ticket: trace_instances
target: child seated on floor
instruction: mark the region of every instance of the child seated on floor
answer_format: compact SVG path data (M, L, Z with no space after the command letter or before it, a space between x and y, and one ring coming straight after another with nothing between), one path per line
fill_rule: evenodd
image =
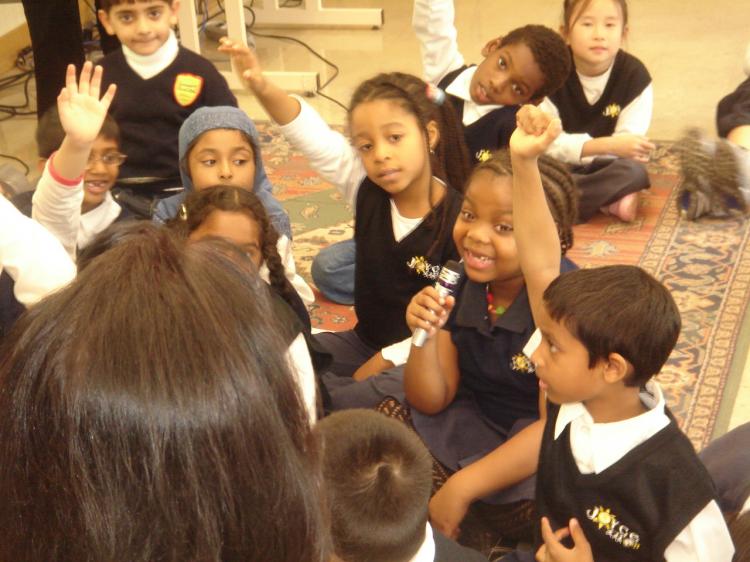
M460 562L487 561L480 553L461 546L443 536L429 525L427 508L431 487L431 456L420 439L402 423L372 411L355 409L332 414L318 423L313 430L320 444L323 470L323 485L331 515L331 532L335 562Z
M110 111L122 130L122 149L128 156L121 169L119 184L146 200L164 196L180 186L177 152L177 136L181 125L192 112L203 106L238 105L235 96L231 93L225 80L210 61L180 45L172 28L177 22L178 0L103 0L99 3L98 18L109 35L116 35L123 47L110 53L99 62L104 68L104 88L115 83L121 92Z
M126 208L121 207L112 195L111 190L117 180L120 164L126 159L126 155L120 152L120 135L118 126L110 115L106 115L98 136L93 143L83 178L83 199L81 206L79 227L75 244L79 250L89 244L93 237L113 223L133 217L132 213ZM44 171L48 159L59 149L66 134L61 122L58 107L52 107L39 120L36 133L40 171ZM43 174L37 187L41 185L43 194L36 204L42 207L50 203L46 198L54 195L57 184L50 184L50 176Z
M409 331L404 318L404 311L411 296L420 289L435 282L441 264L458 256L449 232L460 208L461 190L469 170L469 158L450 105L435 98L421 79L404 73L383 73L364 81L353 94L349 112L351 140L331 129L315 111L299 97L290 96L264 76L256 55L245 46L223 38L219 50L231 55L234 67L294 147L304 153L313 168L337 187L346 201L356 207L355 235L357 268L355 285L357 324L353 330L321 333L315 336L335 356L330 371L335 378L360 380L405 362L409 346Z
M737 87L735 91L723 98L718 104L716 117L719 140L713 141L706 138L696 129L689 130L676 146L680 161L682 179L677 203L682 215L691 221L705 215L721 217L734 210L746 213L750 199L750 45L748 46L744 70L748 78Z
M80 81L76 84L76 69L70 64L67 70L66 85L58 98L57 112L43 116L37 137L44 140L40 145L40 153L47 153L49 146L60 138L59 129L65 132L58 149L50 153L32 199L32 216L58 238L74 260L78 249L84 248L100 232L117 220L128 216L113 199L109 191L117 178L118 165L125 159L119 151L117 124L106 114L114 95L115 87L110 87L99 100L102 69L87 62L81 71Z
M562 88L549 96L540 106L545 112L561 118L564 131L547 151L549 155L570 164L581 193L579 216L580 222L586 222L599 211L616 216L624 221L632 221L637 217L639 191L649 187L650 183L645 164L655 146L646 136L651 120L653 105L653 87L649 72L640 60L620 48L628 33L628 8L626 0L564 0L562 33L571 50L574 66Z
M529 25L512 30L503 37L492 38L482 49L483 60L477 65L466 65L458 49L454 24L454 0L415 0L412 24L421 46L423 77L427 82L437 87L454 108L471 156L475 162L485 159L493 150L506 147L515 126L515 115L521 103L537 103L558 89L564 82L570 67L570 55L564 42L555 31L540 25ZM336 302L353 303L355 247L352 239L327 246L313 260L311 275L316 285L325 296Z
M545 150L551 132L561 125L535 107L527 106L519 115L519 126L511 141L513 160L513 224L521 268L530 291L543 296L530 307L538 332L527 348L547 401L547 418L533 423L489 455L467 468L462 497L471 501L506 485L504 472L526 466L537 467L536 505L542 533L537 538L537 560L705 560L729 562L734 551L718 504L711 479L666 406L664 396L654 378L672 351L680 331L680 314L667 288L636 266L612 266L559 273L558 257L538 250L541 240L557 240L556 227L546 205L537 165L538 155Z
M292 233L289 218L285 210L273 195L273 189L263 163L257 129L245 112L235 107L226 106L200 108L184 121L179 133L179 168L184 191L156 202L153 219L159 223L165 223L179 216L182 204L189 193L220 185L239 187L253 193L261 202L273 227L279 235L277 245L287 278L306 305L312 304L314 296L310 287L297 273L292 249ZM268 271L261 267L261 275L267 279Z

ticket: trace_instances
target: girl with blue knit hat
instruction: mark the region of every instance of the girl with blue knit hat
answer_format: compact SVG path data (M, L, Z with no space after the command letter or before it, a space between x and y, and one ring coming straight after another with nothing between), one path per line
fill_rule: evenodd
M296 272L291 245L292 234L289 218L282 206L273 196L272 187L263 165L257 131L251 119L240 109L229 106L201 107L185 120L179 131L179 165L184 191L172 197L159 201L154 211L154 220L162 224L178 216L187 193L219 185L239 187L253 192L263 204L271 223L279 234L278 248L288 278L306 305L314 301L312 290ZM268 272L264 267L260 273L267 281Z

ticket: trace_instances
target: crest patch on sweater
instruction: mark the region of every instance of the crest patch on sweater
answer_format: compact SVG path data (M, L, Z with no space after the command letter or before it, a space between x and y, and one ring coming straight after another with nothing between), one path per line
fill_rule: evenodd
M597 526L599 531L604 532L609 538L626 548L636 550L640 549L640 538L638 534L630 530L629 527L622 523L610 509L602 506L596 506L586 510L587 518Z
M603 116L608 117L615 119L620 115L621 109L620 105L616 104L617 103L613 103L606 106L602 113Z
M202 77L188 73L181 73L176 76L173 89L175 99L180 106L185 107L192 105L196 101L202 90L204 81Z
M417 274L431 280L437 280L441 269L439 265L431 265L424 256L414 256L407 262L407 266Z

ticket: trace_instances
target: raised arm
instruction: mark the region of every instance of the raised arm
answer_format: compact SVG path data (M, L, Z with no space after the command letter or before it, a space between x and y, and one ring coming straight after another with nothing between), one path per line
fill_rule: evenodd
M559 234L545 197L538 165L538 158L561 132L561 120L552 118L534 106L526 105L517 113L517 127L510 140L510 146L513 175L513 227L521 267L533 316L538 317L545 289L560 273L561 250Z
M422 61L423 76L424 80L436 85L446 74L464 65L464 59L458 49L457 34L454 23L455 15L455 9L453 0L415 0L412 19L412 27L419 41Z
M76 81L76 70L72 64L67 67L66 84L58 97L58 108L61 124L66 134L60 147L49 160L33 198L32 216L57 237L71 256L75 257L75 249L80 219L82 195L82 179L92 146L98 135L116 90L116 86L111 84L100 100L102 67L85 62L78 83Z
M230 55L234 72L257 98L271 118L281 126L281 130L295 148L305 155L314 169L323 177L337 186L349 203L353 204L358 187L366 175L362 161L346 138L340 133L331 129L314 109L299 98L288 94L269 80L263 75L261 66L254 52L243 44L222 38L219 50Z

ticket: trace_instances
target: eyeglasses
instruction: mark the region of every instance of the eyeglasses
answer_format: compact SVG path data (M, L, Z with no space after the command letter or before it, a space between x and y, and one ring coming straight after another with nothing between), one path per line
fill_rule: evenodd
M87 163L87 167L93 166L94 162L101 161L106 166L119 166L127 159L127 155L117 152L108 152L101 155L90 154Z

